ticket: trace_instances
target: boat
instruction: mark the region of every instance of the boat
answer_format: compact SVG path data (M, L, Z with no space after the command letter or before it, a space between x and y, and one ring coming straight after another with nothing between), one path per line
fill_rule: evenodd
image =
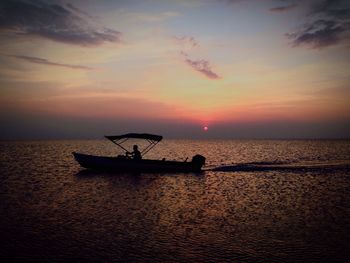
M191 161L179 161L167 160L164 158L160 160L150 159L144 159L143 156L156 146L163 138L163 136L145 133L128 133L126 134L110 136L105 136L105 137L126 152L124 155L119 155L114 157L104 156L98 156L74 152L73 155L76 161L84 168L95 170L106 170L116 172L200 172L205 162L205 157L201 155L197 154L192 157ZM139 139L146 140L149 144L140 152L142 158L138 159L130 157L130 152L125 147L125 142L130 139Z

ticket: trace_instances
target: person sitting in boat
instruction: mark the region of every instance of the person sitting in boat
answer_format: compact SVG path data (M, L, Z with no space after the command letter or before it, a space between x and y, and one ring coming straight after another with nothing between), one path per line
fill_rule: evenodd
M134 160L141 160L142 158L141 152L138 150L138 146L136 145L134 145L133 148L133 152L129 153L129 152L126 154L130 154Z

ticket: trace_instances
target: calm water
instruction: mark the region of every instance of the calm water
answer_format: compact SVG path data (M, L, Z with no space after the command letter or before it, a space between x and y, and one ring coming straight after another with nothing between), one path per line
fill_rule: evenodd
M305 262L347 262L350 251L350 141L295 141L233 140L211 141L165 140L148 157L182 160L199 152L207 157L207 169L224 165L254 163L287 165L295 169L283 171L276 170L241 172L226 171L222 172L206 171L201 174L149 174L133 175L84 172L72 158L71 152L76 151L106 155L117 155L117 150L114 145L106 141L82 141L0 142L0 254L3 259L27 262L57 261L100 262Z

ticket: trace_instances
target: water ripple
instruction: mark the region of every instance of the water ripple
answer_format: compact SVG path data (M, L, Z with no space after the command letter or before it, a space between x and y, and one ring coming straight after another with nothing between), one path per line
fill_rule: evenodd
M336 169L332 166L348 162L350 154L350 141L201 141L167 140L159 148L159 155L152 153L151 158L185 158L200 153L207 157L209 167L236 164L263 166L291 166L310 165L301 169L227 172L223 171L207 171L201 174L142 174L138 175L99 173L82 170L70 155L72 151L112 155L118 154L112 146L102 141L0 142L0 238L1 242L0 257L9 261L43 261L58 262L75 261L94 262L98 261L131 262L346 262L350 249L350 169Z

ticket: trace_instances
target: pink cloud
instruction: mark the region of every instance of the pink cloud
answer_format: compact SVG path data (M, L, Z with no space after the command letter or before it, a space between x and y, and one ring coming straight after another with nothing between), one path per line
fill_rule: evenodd
M195 70L203 74L207 77L211 79L219 79L220 77L211 69L210 62L207 60L202 59L198 60L193 60L189 58L188 54L182 51L181 54L184 58L185 63L189 65Z

